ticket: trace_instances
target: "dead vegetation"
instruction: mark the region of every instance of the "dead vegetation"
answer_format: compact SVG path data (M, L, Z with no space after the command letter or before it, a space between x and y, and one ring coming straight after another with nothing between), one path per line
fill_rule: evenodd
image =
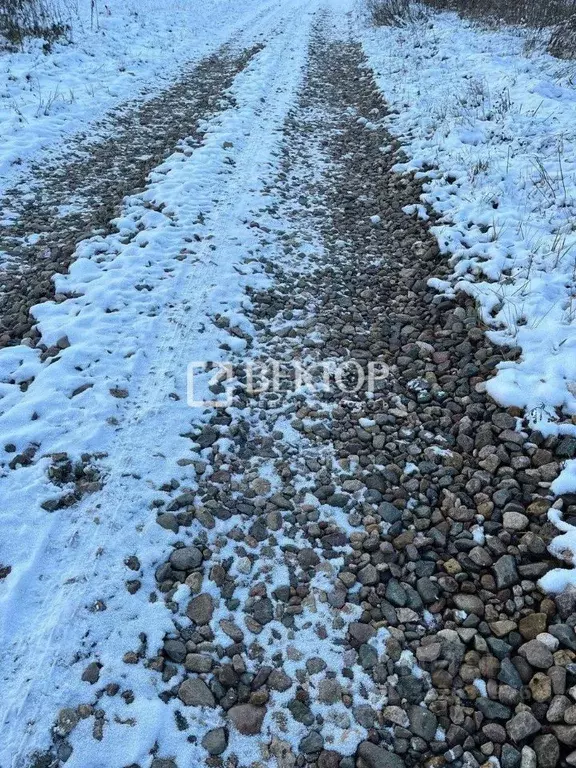
M429 10L455 12L465 18L494 27L499 27L505 24L516 25L527 29L544 31L548 36L548 52L559 58L569 59L576 58L576 0L519 0L515 3L508 0L423 0L419 3L412 0L367 0L368 9L374 24L378 26L404 26L426 18Z
M21 47L26 38L35 37L44 39L44 49L49 50L52 43L57 39L67 35L70 29L67 14L63 8L49 0L0 0L0 41L3 41L5 46Z

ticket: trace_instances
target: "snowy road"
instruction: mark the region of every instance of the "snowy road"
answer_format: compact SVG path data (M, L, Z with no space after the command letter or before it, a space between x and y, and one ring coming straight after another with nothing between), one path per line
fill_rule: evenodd
M69 229L91 231L56 268L40 271L28 252L15 253L12 274L21 276L15 317L21 325L0 351L0 690L0 768L414 768L418 766L516 766L524 755L569 757L576 734L546 714L551 697L575 698L576 592L553 599L538 580L559 564L547 549L570 561L547 516L576 515L574 495L556 499L550 489L575 444L536 432L516 407L501 407L486 393L496 369L510 354L487 337L470 292L448 290L452 266L437 242L450 227L435 208L429 179L396 172L419 158L405 135L407 157L391 133L403 119L407 136L426 116L389 111L382 95L389 88L397 108L404 85L383 76L382 41L390 41L400 62L406 33L386 29L367 33L357 5L348 0L293 0L250 4L222 24L201 61L196 56L216 19L208 9L185 69L145 106L125 106L94 129L103 132L93 148L80 136L77 157L67 157L73 144L55 145L52 169L85 178L77 189L28 174L31 187L50 192L13 216L24 234L35 214L53 251ZM196 360L231 366L229 400L218 406L188 402L191 380L197 402L224 398L223 387L188 366ZM250 389L248 364L284 371L279 387ZM337 370L328 387L297 381L296 366ZM25 317L37 287L54 280L54 289ZM74 205L87 215L79 224L53 211ZM376 384L364 375L377 364Z
M78 675L70 675L70 657L82 647L86 655L95 641L108 649L115 664L122 666L121 648L133 648L143 627L154 627L148 643L158 647L170 623L163 607L143 604L136 610L115 592L125 573L124 557L137 551L143 568L148 567L148 591L153 587L153 565L168 550L170 539L162 528L149 522L149 508L156 487L175 478L184 483L192 479L190 469L178 467L177 459L189 453L185 437L178 437L192 417L185 400L187 365L193 360L215 360L218 348L213 334L201 333L214 312L241 306L242 288L258 279L259 265L242 265L255 238L245 224L276 169L281 129L302 80L310 30L319 4L307 1L282 12L279 7L262 11L251 22L249 37L264 36L266 46L234 81L229 96L234 104L205 123L202 146L175 154L153 172L147 191L127 201L126 215L116 222L118 233L85 245L58 291L83 294L81 299L40 306L43 339L48 340L66 334L72 344L54 365L42 365L33 354L35 378L27 396L47 416L42 442L43 453L63 451L107 453L101 470L105 477L104 489L69 510L59 510L46 526L46 513L40 506L50 492L45 460L1 479L8 544L3 558L19 564L11 575L9 592L3 596L2 650L17 662L4 680L2 765L24 765L31 746L49 737L48 728L60 700L78 704L86 695ZM100 755L78 754L78 766L101 765L111 750L129 762L125 733L119 732L116 746L107 739ZM28 438L9 428L29 405L23 401L13 408L3 407L2 433L22 446ZM22 505L38 516L34 539L21 523ZM120 408L108 390L121 386L129 390L129 398ZM90 388L71 401L79 369ZM163 729L162 719L145 735L150 747ZM136 287L143 281L154 289L135 303ZM92 608L101 599L108 609L102 616ZM140 228L145 232L124 245L122 241ZM106 421L118 417L120 426L105 428ZM135 737L135 761L144 745ZM31 668L43 670L40 675L30 675ZM12 357L20 363L20 349ZM116 310L110 323L110 305Z

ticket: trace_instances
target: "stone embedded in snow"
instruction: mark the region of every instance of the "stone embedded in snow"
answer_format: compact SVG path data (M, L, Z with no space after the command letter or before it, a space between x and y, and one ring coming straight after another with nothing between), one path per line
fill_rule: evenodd
M101 665L97 662L92 662L87 666L82 675L82 680L91 684L95 684L99 680Z
M182 663L186 657L186 646L181 640L175 639L169 639L164 642L164 650L167 656L176 663Z
M193 598L189 603L186 612L187 616L196 624L200 626L207 625L212 618L214 610L214 604L212 596L207 593L203 593Z
M270 688L282 692L286 691L292 686L293 682L291 678L281 669L274 669L270 674L267 681Z
M207 732L202 739L202 746L207 750L210 755L215 756L222 754L226 749L228 742L228 734L226 728L220 727Z
M215 707L216 703L214 696L204 681L199 678L190 678L182 682L178 690L178 696L186 706L198 706Z
M318 689L318 698L320 702L327 704L335 704L341 700L342 688L340 684L337 680L327 678L319 682Z
M79 720L79 717L75 709L70 708L65 708L59 711L55 728L58 734L64 737L71 733L76 726Z
M239 732L244 735L256 735L260 732L266 711L265 707L256 706L248 703L232 706L228 712L228 717Z
M219 622L221 628L223 632L235 642L239 643L244 640L244 633L242 629L238 627L236 623L230 620L224 619Z
M324 739L320 733L316 731L311 731L307 736L302 739L299 746L301 751L306 754L317 752L319 752L323 749L324 743Z
M202 553L197 547L191 546L186 546L186 547L174 549L170 556L170 563L173 568L177 570L187 571L200 566L203 560Z

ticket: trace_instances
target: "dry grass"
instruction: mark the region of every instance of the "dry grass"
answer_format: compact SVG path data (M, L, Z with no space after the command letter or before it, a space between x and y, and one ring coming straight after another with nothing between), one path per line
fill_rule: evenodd
M540 30L548 41L548 49L551 54L559 58L569 59L576 58L576 0L421 0L417 3L413 0L366 0L374 25L403 26L426 18L427 8L439 11L453 11L464 17L497 28L505 24L515 25L531 30Z
M367 0L367 6L373 23L377 26L403 26L423 19L427 17L426 9L421 4L412 2L411 0Z
M61 9L49 0L0 0L0 39L4 38L6 44L14 46L21 46L24 40L29 37L35 37L42 38L45 42L45 49L49 50L51 43L55 40L66 35L69 30L69 25Z
M451 10L469 18L498 23L505 23L537 28L552 27L564 21L576 12L576 0L422 0L428 5L439 10Z

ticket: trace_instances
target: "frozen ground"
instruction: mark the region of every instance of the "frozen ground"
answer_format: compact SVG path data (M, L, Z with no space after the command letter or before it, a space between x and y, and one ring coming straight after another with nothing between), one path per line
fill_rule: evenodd
M278 5L278 0L260 2L245 0L240 7L231 0L201 0L193 3L175 0L158 3L151 0L114 0L96 4L97 12L92 21L89 0L81 0L69 17L72 27L70 42L54 42L49 53L43 52L43 40L25 41L23 51L0 53L0 192L15 177L25 161L63 138L85 130L90 122L102 117L105 111L125 101L141 98L166 86L184 65L212 52L236 34L244 24L252 25L262 13Z
M453 767L527 764L551 767L554 754L574 763L576 590L560 593L576 571L556 569L562 559L573 565L575 462L575 424L576 338L573 325L576 109L568 67L542 55L526 56L519 35L478 31L448 14L415 28L368 30L349 0L297 0L236 5L224 1L199 7L164 5L154 27L140 3L138 18L113 3L94 29L43 58L32 50L5 58L15 73L35 60L45 93L56 87L54 68L83 84L75 100L54 97L48 115L35 109L33 88L18 89L23 122L7 109L6 177L14 178L13 151L35 158L107 108L156 89L188 62L228 41L251 52L224 94L210 99L194 137L183 134L171 155L149 173L144 189L128 196L106 232L79 242L68 273L54 275L57 296L33 307L40 337L0 350L0 612L2 768L186 768L214 764L246 768L415 768L448 754ZM185 399L190 361L325 361L384 361L389 373L377 391L249 393L238 371L233 402L220 408L190 406ZM523 356L508 361L496 345L521 346ZM400 165L389 131L399 137L409 160ZM205 397L218 396L205 377L194 378ZM107 81L107 90L92 95L95 79ZM424 183L400 175L413 168Z
M521 407L533 427L547 434L576 435L576 112L575 65L554 59L537 48L529 55L530 34L511 31L484 31L452 14L441 14L405 28L365 28L362 43L391 109L388 125L403 144L409 160L396 169L413 170L426 181L422 200L442 216L434 231L454 270L450 282L434 282L439 291L464 290L477 299L490 340L523 350L520 359L499 364L498 375L488 383L488 392L504 405ZM571 463L553 486L558 493L576 490L576 463Z

